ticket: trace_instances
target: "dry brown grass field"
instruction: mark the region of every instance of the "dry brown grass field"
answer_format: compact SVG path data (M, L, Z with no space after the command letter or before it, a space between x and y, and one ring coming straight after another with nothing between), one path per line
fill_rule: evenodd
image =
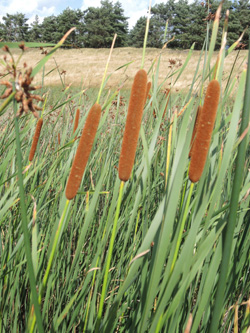
M70 85L78 86L82 85L86 88L91 87L98 87L100 86L106 63L110 50L108 49L93 49L88 48L84 49L60 49L56 51L52 57L47 63L45 69L45 74L49 73L45 78L45 85L50 86L61 84L59 73L65 73L60 76L65 82L66 85ZM114 48L109 67L108 74L112 74L107 85L108 88L116 88L120 86L126 88L130 87L133 78L136 71L141 65L142 49L126 47L127 48ZM161 50L152 48L148 48L146 52L145 69L148 70L154 62L153 71L156 67L159 56L161 53L160 69L159 73L158 84L164 83L163 87L167 87L175 77L174 74L171 78L165 79L172 73L179 69L184 62L188 54L189 50L183 50L183 51L167 49ZM200 55L200 51L194 51L188 65L175 85L176 89L184 90L188 89L192 81ZM21 60L30 66L34 67L36 63L44 57L40 49L28 49ZM224 76L224 81L226 81L238 53L238 51L234 51L225 59ZM247 50L242 50L238 55L234 72L234 75L239 75L246 60ZM212 63L214 65L218 52L214 52ZM36 77L36 80L41 80L42 70ZM199 70L201 74L203 61L201 61ZM1 59L4 53L1 49L0 53ZM15 49L14 54L20 51ZM127 64L130 64L122 68L121 67Z

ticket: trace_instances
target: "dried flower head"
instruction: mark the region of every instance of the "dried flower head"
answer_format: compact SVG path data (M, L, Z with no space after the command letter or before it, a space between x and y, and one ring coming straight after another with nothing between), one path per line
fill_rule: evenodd
M4 52L9 52L9 47L6 45L4 45L2 49Z
M14 91L16 91L14 97L20 106L16 116L21 116L23 112L28 113L30 110L38 120L39 116L36 110L41 110L43 109L33 103L36 101L43 101L43 99L40 95L31 94L31 90L32 91L42 88L39 86L32 86L33 77L31 76L32 72L32 68L28 67L26 63L23 64L23 69L18 71L17 67L19 59L16 63L7 45L3 49L10 54L11 59L8 61L6 56L4 57L5 65L5 71L7 71L7 74L11 75L11 79L8 81L0 81L0 85L5 85L6 89L0 99L4 99L9 97ZM26 49L24 43L20 43L19 48L24 52Z

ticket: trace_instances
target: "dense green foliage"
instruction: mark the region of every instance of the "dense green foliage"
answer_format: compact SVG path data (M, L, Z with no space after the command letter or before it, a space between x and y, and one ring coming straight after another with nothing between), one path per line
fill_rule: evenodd
M146 22L146 17L139 18L134 27L129 31L127 17L125 17L123 8L119 1L114 3L109 0L103 0L98 8L90 7L84 11L67 8L62 13L57 16L54 15L47 17L40 23L37 15L29 27L27 23L28 19L21 12L13 15L7 14L3 16L2 23L0 23L0 40L7 41L14 41L51 42L55 43L74 25L76 29L68 39L68 43L72 47L78 47L105 48L110 47L114 33L118 35L116 42L117 47L127 46L142 47ZM152 8L152 12L149 31L148 47L152 47L161 48L165 42L174 37L174 39L169 45L169 47L187 49L195 42L195 49L201 49L206 35L207 27L211 26L216 9L220 1L216 0L210 1L209 4L198 0L194 0L191 4L188 0L170 0L165 3L156 4ZM228 26L228 46L231 46L239 37L249 24L250 20L250 7L249 0L226 0L223 5L222 16L224 19L227 8L230 12ZM163 40L164 32L167 20L168 20L168 31L166 41ZM248 48L248 33L245 33L242 42ZM217 39L216 49L220 44L220 38ZM220 24L219 38L222 30L222 23Z
M185 61L174 74L172 68L163 68L166 79L172 78L168 102L162 84L158 81L161 56L147 71L152 88L145 104L133 171L129 180L124 183L119 180L117 170L129 101L129 92L114 87L113 95L109 89L100 91L62 85L53 90L46 86L47 74L45 64L63 42L59 42L33 69L32 75L43 69L41 87L37 89L35 103L42 108L38 111L44 122L35 156L30 164L28 159L37 120L33 117L30 103L21 117L17 117L18 104L24 105L25 99L18 99L20 93L30 96L31 87L27 72L16 85L16 61L20 60L19 54L14 56L7 47L1 63L8 74L0 88L0 94L8 92L0 106L0 161L0 330L4 332L147 332L151 333L186 332L238 332L247 333L250 327L249 270L250 244L249 240L250 174L249 134L250 86L250 60L237 75L228 75L224 67L228 55L237 57L233 47L227 50L221 48L216 65L211 61L216 42L219 22L215 21L212 32L204 41L204 50L197 63L197 69L192 75L192 83L179 91L181 77L192 59L193 47L189 50ZM221 92L213 134L202 176L197 183L192 183L188 177L190 161L189 154L197 107L204 104L204 95L208 82L214 78L219 82ZM78 192L72 200L66 200L65 188L82 131L90 108L97 101L102 105L102 114L95 140ZM79 107L81 116L77 130L73 133L75 114ZM46 96L44 102L37 98L38 94ZM108 86L108 77L103 87ZM18 92L11 93L17 86Z

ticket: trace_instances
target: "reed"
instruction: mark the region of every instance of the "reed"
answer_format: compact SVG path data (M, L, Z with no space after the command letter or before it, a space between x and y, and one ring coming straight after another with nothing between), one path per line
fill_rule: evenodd
M142 118L146 92L147 88L147 72L143 69L139 69L134 78L129 102L128 111L124 134L122 143L122 147L120 157L118 170L120 180L127 182L131 174L134 162L139 135L141 123Z
M152 84L150 80L147 84L147 86L146 91L144 104L146 104L147 99L150 98L151 98L150 92L149 94Z
M191 141L191 145L189 154L189 158L191 158L193 148L196 137L198 125L200 118L200 116L202 112L202 106L199 105L197 110L195 122L192 135Z
M33 160L35 153L37 145L40 135L41 130L43 123L43 118L40 118L37 123L35 133L34 135L32 144L29 156L29 161L31 162Z
M66 187L66 199L70 200L74 198L80 185L82 178L94 141L95 137L98 127L101 115L101 104L95 103L90 110L85 123L79 143L73 163L68 180Z
M76 111L75 122L74 123L73 134L74 134L78 126L80 114L80 110L79 107Z
M208 153L211 139L216 116L220 95L220 83L216 80L212 80L207 87L207 91L205 96L204 103L197 128L197 132L192 151L191 162L190 160L189 178L193 183L198 182L202 174L204 168Z
M163 119L164 118L166 113L169 101L170 95L170 89L166 89L164 95L165 93L165 96L167 100L165 108L163 115Z

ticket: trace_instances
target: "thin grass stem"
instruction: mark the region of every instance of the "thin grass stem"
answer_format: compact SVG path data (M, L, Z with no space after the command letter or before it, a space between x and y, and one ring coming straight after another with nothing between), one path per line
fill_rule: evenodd
M110 242L107 259L102 289L101 297L98 311L97 320L95 331L96 333L99 331L103 309L104 301L106 293L107 283L108 279L108 275L110 266L113 248L116 234L117 224L119 217L123 191L124 186L124 182L122 181L121 181L120 185L118 201L115 216L114 223L111 236Z
M17 110L17 104L15 99L13 102L15 117L15 123L16 145L16 154L18 170L18 181L20 197L21 214L22 222L22 226L24 238L24 244L27 263L28 274L29 278L32 297L36 318L37 316L37 328L40 333L44 332L42 320L41 312L38 300L36 286L36 282L33 265L32 260L32 255L30 245L30 238L29 234L27 217L25 199L25 193L24 189L22 169L23 169L22 162L21 144L20 139L19 131L18 120L16 116Z

